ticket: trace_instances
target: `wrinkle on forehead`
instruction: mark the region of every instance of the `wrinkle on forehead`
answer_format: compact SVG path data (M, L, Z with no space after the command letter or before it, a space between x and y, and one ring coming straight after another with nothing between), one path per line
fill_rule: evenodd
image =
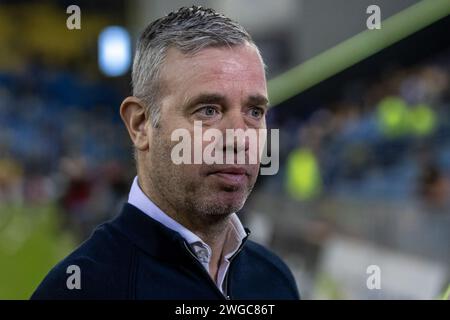
M248 44L246 45L232 47L206 48L193 55L185 55L178 50L173 48L169 49L162 76L162 80L168 89L177 90L182 87L191 85L196 82L201 83L218 80L224 80L240 82L250 81L256 85L265 87L265 73L262 61L254 46Z

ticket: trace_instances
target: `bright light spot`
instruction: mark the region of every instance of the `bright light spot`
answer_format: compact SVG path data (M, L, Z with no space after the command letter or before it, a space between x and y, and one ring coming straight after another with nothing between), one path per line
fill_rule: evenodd
M106 28L100 33L98 41L98 53L100 70L107 76L119 76L124 74L129 70L131 59L131 43L129 34L123 27L115 26L111 26Z

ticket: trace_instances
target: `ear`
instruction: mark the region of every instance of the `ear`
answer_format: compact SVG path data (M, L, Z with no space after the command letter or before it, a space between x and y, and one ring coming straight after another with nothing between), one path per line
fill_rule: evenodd
M128 132L133 143L136 149L143 151L148 150L149 146L149 140L148 131L147 131L150 121L147 120L145 113L145 107L143 103L136 97L131 96L124 99L120 107L120 115L127 128Z

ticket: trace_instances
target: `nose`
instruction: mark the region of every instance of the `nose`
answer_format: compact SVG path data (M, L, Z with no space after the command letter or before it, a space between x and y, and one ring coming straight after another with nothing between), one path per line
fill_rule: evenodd
M239 110L234 110L229 112L224 118L222 131L225 138L224 148L224 152L233 150L235 154L242 152L247 152L249 148L249 139L246 138L246 132L249 128L245 121L244 114L240 113L240 107Z

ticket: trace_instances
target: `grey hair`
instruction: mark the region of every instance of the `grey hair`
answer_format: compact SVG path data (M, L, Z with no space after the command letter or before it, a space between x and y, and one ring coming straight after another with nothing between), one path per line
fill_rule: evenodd
M157 128L160 118L159 96L161 87L160 74L168 49L172 47L178 49L184 54L192 55L207 47L234 46L249 43L257 48L251 37L243 27L236 22L210 9L197 6L184 7L156 20L147 26L138 39L132 72L132 79L133 95L144 102L147 119L151 119L152 126Z

